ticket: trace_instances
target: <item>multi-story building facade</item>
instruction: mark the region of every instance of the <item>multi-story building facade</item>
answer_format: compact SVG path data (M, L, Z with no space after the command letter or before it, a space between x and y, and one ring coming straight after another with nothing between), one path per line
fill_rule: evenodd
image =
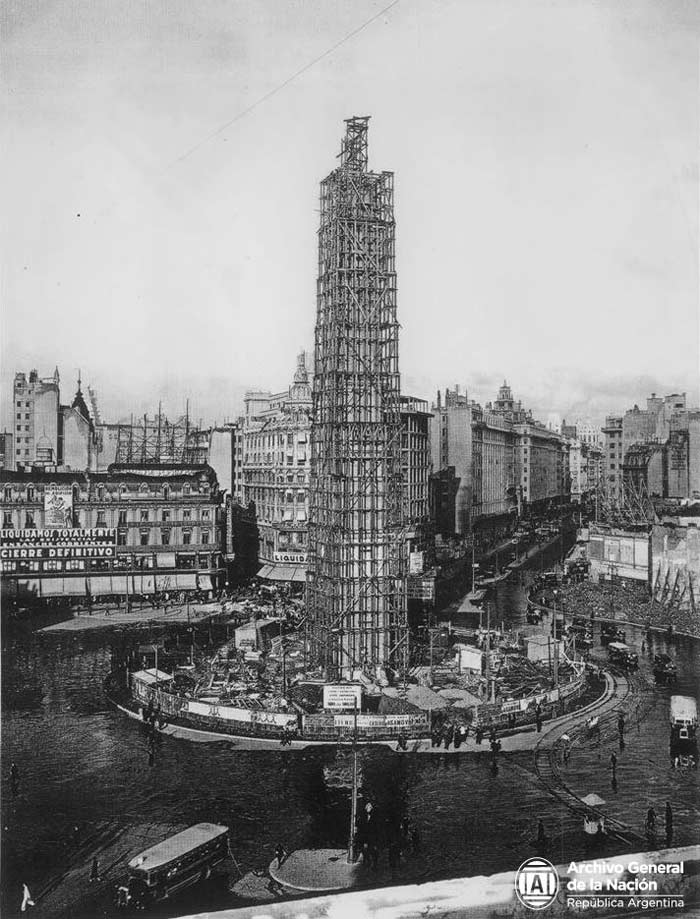
M472 433L472 408L466 395L456 386L454 390L447 389L443 400L441 393L437 393L437 401L433 406L433 419L431 427L431 450L433 478L432 487L434 492L432 501L436 529L444 535L467 536L471 530L471 516L473 500L473 465L474 459Z
M258 576L271 580L304 583L307 560L307 527L309 507L310 440L312 400L304 353L299 355L292 385L279 394L252 392L245 396L245 413L242 423L242 497L244 506L254 502L259 534L259 559L262 565Z
M444 535L465 536L478 530L506 531L518 512L541 508L568 496L568 474L565 438L535 421L530 412L514 399L510 387L504 382L495 401L483 408L456 388L445 392L444 401L440 393L433 408L432 459L432 512L437 531Z
M483 410L475 403L472 407L473 472L472 507L473 526L477 528L481 524L494 524L512 517L517 511L516 452L516 436L511 422L500 414Z
M0 433L0 469L15 470L14 438L13 433L6 431Z
M602 431L604 438L603 461L603 478L604 490L607 498L614 503L618 503L622 499L623 489L623 463L624 459L623 438L623 421L622 416L607 416Z
M13 400L15 455L16 464L30 465L37 464L45 465L50 464L57 465L62 462L62 449L59 443L62 438L62 432L60 422L60 378L57 367L51 378L39 378L37 371L33 369L28 376L22 371L15 374L13 390Z
M219 587L222 575L220 519L221 494L213 470L208 466L151 466L112 466L107 473L57 472L38 469L0 473L2 525L0 540L3 592L20 600L110 596L122 599L159 594L202 592L208 594Z
M400 396L401 429L401 460L404 500L404 518L410 530L414 530L425 525L429 517L429 479L431 463L430 442L430 421L432 417L427 401L411 397Z
M14 468L63 468L80 471L95 469L96 445L94 425L83 396L79 377L77 390L71 405L60 405L60 378L57 368L51 378L39 378L37 371L33 369L28 376L22 372L15 373L13 392L14 438Z

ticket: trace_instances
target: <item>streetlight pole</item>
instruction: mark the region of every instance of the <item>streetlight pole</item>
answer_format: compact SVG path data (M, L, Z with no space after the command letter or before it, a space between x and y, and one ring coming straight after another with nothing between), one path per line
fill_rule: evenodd
M354 704L354 715L352 761L352 785L351 808L349 840L347 858L348 863L351 864L355 862L355 837L356 833L358 782L357 767L357 700L355 697Z

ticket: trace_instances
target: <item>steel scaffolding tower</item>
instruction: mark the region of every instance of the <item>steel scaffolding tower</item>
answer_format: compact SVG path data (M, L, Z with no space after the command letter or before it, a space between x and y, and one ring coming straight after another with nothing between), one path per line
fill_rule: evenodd
M350 678L358 668L374 675L380 665L405 666L408 642L401 467L400 382L398 364L398 325L396 311L395 226L393 207L393 172L374 173L367 170L368 117L348 118L338 166L320 185L319 260L315 341L307 602L315 658L332 678Z

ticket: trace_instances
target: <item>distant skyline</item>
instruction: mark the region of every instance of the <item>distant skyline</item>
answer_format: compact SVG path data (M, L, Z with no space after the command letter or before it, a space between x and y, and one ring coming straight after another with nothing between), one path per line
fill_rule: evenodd
M684 390L697 406L700 371L698 272L698 4L689 0L561 0L444 0L263 2L215 0L140 1L27 0L3 11L5 107L4 229L2 287L2 423L15 370L50 375L58 363L65 402L72 396L78 366L85 384L95 387L105 420L158 410L177 415L189 397L193 418L211 422L238 415L245 389L283 389L292 377L296 353L314 342L318 183L335 165L346 116L369 113L370 168L395 171L400 365L404 392L433 401L436 390L459 383L482 404L492 399L504 378L536 416L601 418L658 394Z

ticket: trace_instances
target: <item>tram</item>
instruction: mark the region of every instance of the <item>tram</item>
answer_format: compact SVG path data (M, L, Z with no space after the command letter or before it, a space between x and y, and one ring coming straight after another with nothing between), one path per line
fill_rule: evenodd
M130 860L128 867L129 876L127 901L138 907L145 908L153 903L170 897L181 890L209 877L213 867L229 855L229 827L208 823L199 823L149 848Z

